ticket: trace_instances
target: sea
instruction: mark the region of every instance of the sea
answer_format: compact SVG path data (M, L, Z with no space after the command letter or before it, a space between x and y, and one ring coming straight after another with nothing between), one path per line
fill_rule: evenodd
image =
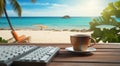
M96 17L72 17L68 18L56 17L9 17L11 22L14 29L39 29L41 28L35 25L42 25L47 26L47 29L56 29L60 30L69 29L67 30L74 29L79 29L77 30L85 29L89 29L90 27L89 22L90 22ZM9 25L8 24L7 19L4 17L0 17L0 29L10 29ZM118 20L120 20L119 18Z

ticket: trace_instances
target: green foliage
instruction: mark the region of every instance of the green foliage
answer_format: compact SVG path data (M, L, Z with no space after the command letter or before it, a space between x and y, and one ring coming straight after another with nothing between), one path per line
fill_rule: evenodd
M108 18L108 20L110 16L117 16L115 17L120 18L120 0L117 0L119 1L109 3L107 7L103 10L102 15Z
M7 1L11 3L10 4L15 12L17 12L17 13L20 17L21 15L22 10L18 2L16 1L18 0L9 0ZM0 15L1 17L3 13L4 15L4 7L6 10L6 0L0 0Z
M8 41L4 39L3 40L1 36L0 39L0 43L8 43Z
M17 0L8 0L8 2L9 2L15 12L17 12L18 16L21 16L22 10L22 9ZM4 13L4 8L6 8L6 4L8 4L6 2L7 0L0 0L0 18ZM29 0L34 3L37 1L35 0Z
M107 7L105 8L101 14L102 14L102 16L94 18L92 21L93 22L88 23L90 24L90 30L94 30L93 31L92 37L96 39L97 43L98 42L102 40L104 42L120 42L120 33L119 35L120 31L120 22L118 22L115 20L116 19L111 16L115 16L116 18L120 18L120 0L117 0L119 1L109 3ZM110 25L115 27L109 29L105 28L104 27L101 31L101 28L97 28L96 26L101 26L102 25Z
M0 18L4 12L5 3L4 0L0 0Z
M120 23L115 20L114 18L110 17L111 18L106 18L102 16L101 17L97 17L93 19L93 21L89 23L90 25L90 30L92 30L96 29L96 26L103 25L109 25L113 26L120 27Z
M119 38L120 40L120 34L118 34L120 31L119 29L118 31L116 27L113 28L109 29L104 28L102 31L100 28L96 28L93 33L92 36L92 37L96 39L97 43L98 42L101 40L104 42L120 42Z
M116 17L120 18L120 10L116 10L115 13Z
M17 1L15 0L9 0L10 3L14 11L17 12L18 16L21 16L22 11L21 7Z

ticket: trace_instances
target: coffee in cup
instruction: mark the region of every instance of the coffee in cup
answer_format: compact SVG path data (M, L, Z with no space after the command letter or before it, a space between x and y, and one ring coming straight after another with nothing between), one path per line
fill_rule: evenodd
M90 47L96 44L96 43L95 39L91 38L92 37L90 35L86 34L78 34L74 35L71 35L70 38L71 43L73 46L74 51L86 51L88 47ZM94 44L91 44L91 39L94 41Z

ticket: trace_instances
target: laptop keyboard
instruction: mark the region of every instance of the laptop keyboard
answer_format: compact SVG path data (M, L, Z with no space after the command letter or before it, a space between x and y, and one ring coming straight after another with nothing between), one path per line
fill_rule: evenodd
M25 46L0 46L0 66L35 66L33 65L38 66L46 66L52 59L57 53L59 50L59 48L57 47L48 46L44 47L32 46L27 46L23 45Z

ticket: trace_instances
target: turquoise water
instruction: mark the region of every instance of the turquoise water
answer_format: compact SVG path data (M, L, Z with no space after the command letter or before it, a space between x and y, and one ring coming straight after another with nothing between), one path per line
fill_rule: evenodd
M11 22L13 26L13 27L17 29L18 28L19 29L24 28L33 29L37 29L39 28L33 25L41 24L49 27L47 28L50 29L89 29L89 22L91 22L93 18L94 17L74 17L68 18L64 19L66 18L56 17L10 17ZM1 19L0 17L0 28L9 28L8 22L7 22L6 18L2 17Z

